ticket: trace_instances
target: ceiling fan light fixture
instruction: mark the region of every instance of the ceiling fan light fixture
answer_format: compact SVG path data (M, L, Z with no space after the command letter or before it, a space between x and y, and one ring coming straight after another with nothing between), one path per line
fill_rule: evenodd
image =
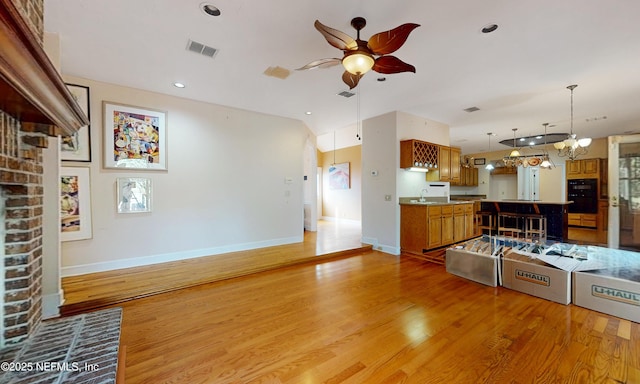
M357 50L347 54L342 60L342 64L346 70L350 73L355 75L359 74L362 75L371 70L375 62L371 54L368 53L361 50Z

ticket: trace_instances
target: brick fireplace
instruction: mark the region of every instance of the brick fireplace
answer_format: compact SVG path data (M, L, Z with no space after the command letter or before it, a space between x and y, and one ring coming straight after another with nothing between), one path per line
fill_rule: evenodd
M5 224L0 233L0 252L3 262L0 266L0 347L15 345L26 339L36 328L42 317L42 277L43 243L43 149L48 146L48 136L71 135L88 122L86 118L66 88L58 72L53 66L43 50L43 16L44 0L0 0L0 201L0 220Z
M0 187L4 204L4 261L2 276L4 280L2 300L2 346L17 343L24 339L39 322L41 318L42 247L42 203L43 199L41 150L20 143L21 134L19 122L0 111L0 129L2 146L0 150ZM20 157L28 152L30 158Z

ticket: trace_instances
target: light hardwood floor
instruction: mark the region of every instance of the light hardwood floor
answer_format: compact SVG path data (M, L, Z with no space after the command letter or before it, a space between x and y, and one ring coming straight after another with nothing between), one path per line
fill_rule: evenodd
M62 315L70 315L133 299L249 274L295 264L349 256L372 248L361 243L361 227L359 223L347 221L331 221L319 220L317 232L304 232L304 242L299 243L224 254L172 262L63 278L62 285L65 296L65 302L61 309Z
M114 298L123 309L122 346L126 348L125 371L126 383L306 383L640 383L640 324L627 321L572 305L566 306L505 289L488 287L448 274L443 266L408 257L399 257L359 248L360 230L336 227L334 222L314 233L305 233L305 244L252 251L253 256L234 254L235 260L274 259L263 272L237 269L241 276L208 283L198 280L201 274L213 275L230 266L228 257L207 258L209 265L184 263L99 276L87 276L75 287L67 279L65 287L78 289L76 294L104 308ZM119 290L127 292L128 298L107 293ZM337 248L359 250L352 252L331 252ZM198 282L180 290L185 281ZM281 260L288 260L296 265L285 267Z
M344 259L288 267L121 303L124 310L121 343L127 347L126 383L359 383L640 383L640 324L634 323L572 305L562 305L506 289L488 287L448 274L442 265L371 251Z

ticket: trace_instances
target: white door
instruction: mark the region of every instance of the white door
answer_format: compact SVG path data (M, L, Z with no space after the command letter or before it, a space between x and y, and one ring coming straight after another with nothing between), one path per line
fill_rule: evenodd
M610 248L640 251L640 135L630 135L626 136L612 136L608 138L608 180L609 208L608 231L608 244Z

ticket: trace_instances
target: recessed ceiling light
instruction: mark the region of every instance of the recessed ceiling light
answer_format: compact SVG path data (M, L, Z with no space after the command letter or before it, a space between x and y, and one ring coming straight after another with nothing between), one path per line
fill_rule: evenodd
M178 88L185 88L186 85L182 83L178 82L174 82L173 85Z
M482 33L487 34L493 32L498 29L498 25L496 24L486 24L481 30Z
M306 115L310 115L313 113L310 111L305 112Z
M201 3L200 6L201 10L206 14L212 16L220 16L221 12L218 8L213 5L209 3Z

